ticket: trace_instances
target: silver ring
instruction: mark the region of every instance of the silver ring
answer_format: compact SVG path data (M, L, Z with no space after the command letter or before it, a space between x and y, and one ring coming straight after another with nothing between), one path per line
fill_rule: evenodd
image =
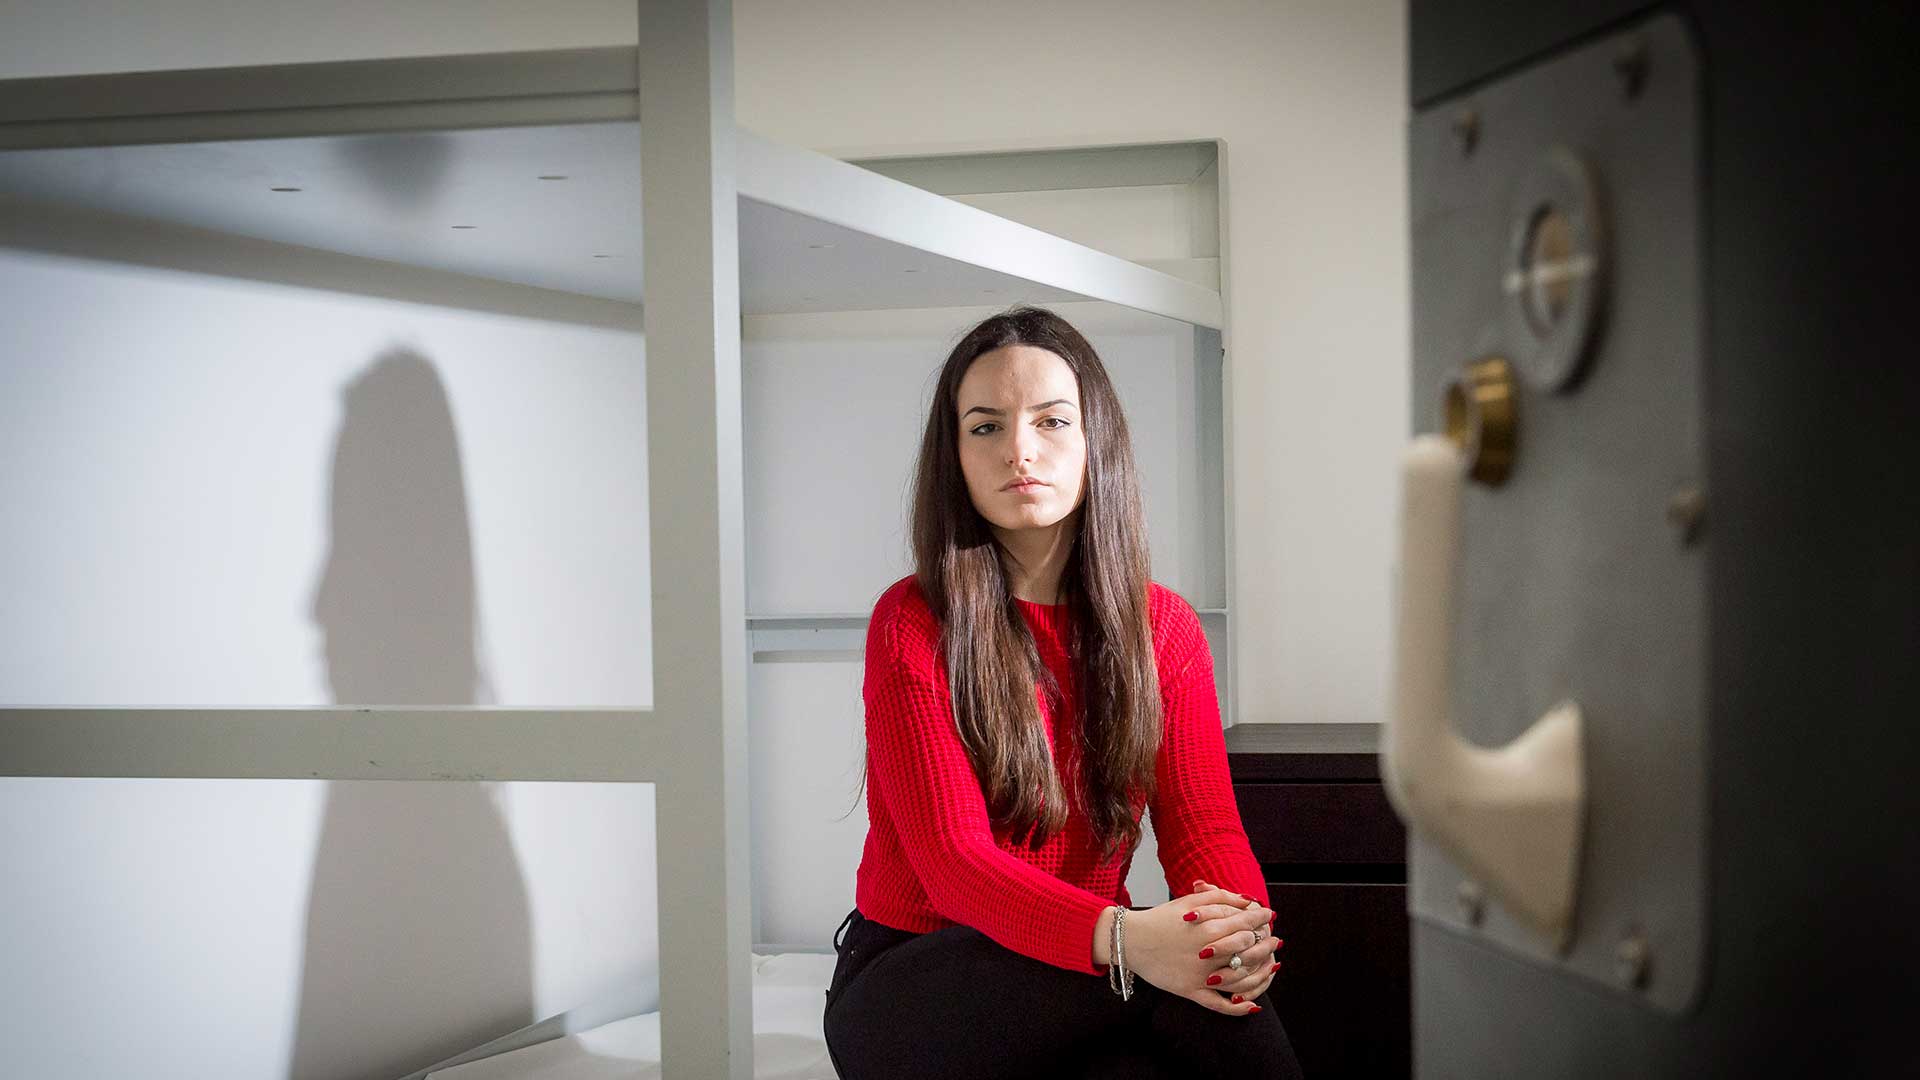
M1253 932L1254 934L1254 938L1256 945L1264 937L1265 933L1264 927L1256 927Z
M1228 966L1235 971L1241 970L1243 966L1243 962L1240 955L1237 953L1230 958Z

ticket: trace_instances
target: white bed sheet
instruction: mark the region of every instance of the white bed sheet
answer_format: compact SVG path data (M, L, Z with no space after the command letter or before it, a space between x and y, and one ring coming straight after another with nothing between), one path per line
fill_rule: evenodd
M754 1076L759 1080L838 1080L826 1049L823 1028L824 994L838 958L833 954L795 953L753 954ZM644 1013L530 1046L428 1073L428 1080L638 1080L661 1077L660 1013Z

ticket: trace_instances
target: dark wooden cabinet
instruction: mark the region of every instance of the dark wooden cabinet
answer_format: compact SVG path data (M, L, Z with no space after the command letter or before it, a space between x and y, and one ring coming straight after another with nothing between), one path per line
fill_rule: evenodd
M1227 731L1229 763L1241 816L1255 855L1262 864L1284 946L1278 955L1284 967L1269 991L1308 1078L1410 1076L1411 1067L1411 1016L1404 832L1381 787L1376 752L1378 729L1375 725L1242 725Z

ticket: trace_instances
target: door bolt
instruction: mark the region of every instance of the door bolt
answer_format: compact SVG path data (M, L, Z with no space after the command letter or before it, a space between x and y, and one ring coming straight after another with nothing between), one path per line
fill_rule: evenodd
M1614 971L1618 979L1628 987L1639 989L1646 987L1649 977L1649 952L1647 942L1641 933L1635 929L1622 939L1616 947L1614 958Z
M1480 119L1477 110L1471 107L1463 107L1455 113L1452 122L1452 130L1462 156L1470 156L1477 145L1480 131Z
M1678 490L1672 494L1667 503L1666 516L1669 523L1676 528L1683 544L1690 545L1698 541L1706 509L1706 499L1703 492L1697 488L1687 487Z
M1649 65L1648 49L1644 39L1633 37L1625 40L1618 46L1613 57L1612 66L1626 100L1632 100L1638 97L1645 84Z
M1480 886L1472 880L1464 879L1459 882L1456 892L1456 901L1460 916L1469 926L1480 927L1484 917L1484 895Z

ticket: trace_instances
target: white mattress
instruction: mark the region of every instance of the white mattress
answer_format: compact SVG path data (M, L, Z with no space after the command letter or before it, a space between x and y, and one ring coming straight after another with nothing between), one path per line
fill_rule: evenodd
M753 954L754 1076L763 1080L838 1080L828 1055L823 1033L824 995L838 957L832 954L795 953L757 954ZM661 1077L660 1013L648 1012L533 1045L428 1073L429 1080L629 1080Z

